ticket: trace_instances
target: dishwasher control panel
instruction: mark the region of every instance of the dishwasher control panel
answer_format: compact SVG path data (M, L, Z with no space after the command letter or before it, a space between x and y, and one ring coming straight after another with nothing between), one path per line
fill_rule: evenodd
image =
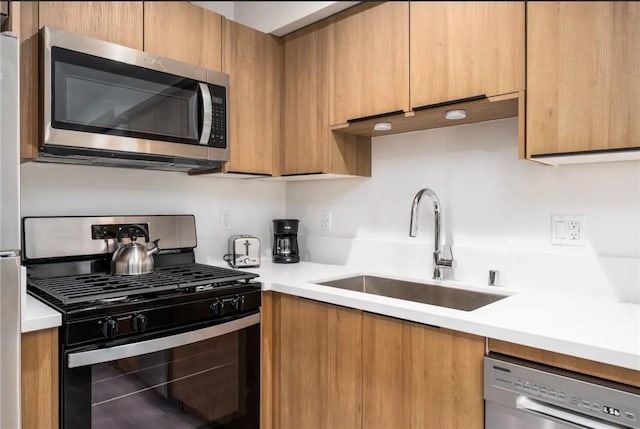
M527 412L553 415L553 409L558 410L558 415L569 412L578 415L594 417L598 419L616 423L628 428L640 428L640 389L605 381L598 383L592 378L587 376L581 377L565 371L538 365L534 368L514 359L504 360L487 356L484 360L485 399L501 403L506 406L515 407Z

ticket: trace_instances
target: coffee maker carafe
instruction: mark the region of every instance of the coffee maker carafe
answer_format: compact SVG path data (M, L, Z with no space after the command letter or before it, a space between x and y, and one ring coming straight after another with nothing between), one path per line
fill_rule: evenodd
M274 263L296 263L300 261L297 237L299 220L295 219L273 219L273 229L274 233L272 259Z

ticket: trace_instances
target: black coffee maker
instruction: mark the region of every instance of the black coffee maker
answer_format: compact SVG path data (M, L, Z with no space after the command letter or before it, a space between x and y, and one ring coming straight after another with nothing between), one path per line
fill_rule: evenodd
M273 242L272 259L274 263L296 263L300 261L299 251L297 239L298 228L299 220L295 219L273 219L273 225L274 237Z

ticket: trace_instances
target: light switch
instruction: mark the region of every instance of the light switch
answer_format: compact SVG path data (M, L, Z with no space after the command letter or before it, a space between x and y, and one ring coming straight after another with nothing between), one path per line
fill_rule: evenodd
M566 239L567 234L567 230L566 223L563 221L558 221L555 223L556 227L556 238L561 239Z

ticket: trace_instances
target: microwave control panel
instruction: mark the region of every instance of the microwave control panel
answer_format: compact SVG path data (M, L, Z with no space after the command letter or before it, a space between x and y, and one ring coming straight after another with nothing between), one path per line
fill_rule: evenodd
M212 126L208 146L219 148L227 148L227 114L226 110L227 102L226 98L227 96L225 87L212 84L208 84L212 100Z

